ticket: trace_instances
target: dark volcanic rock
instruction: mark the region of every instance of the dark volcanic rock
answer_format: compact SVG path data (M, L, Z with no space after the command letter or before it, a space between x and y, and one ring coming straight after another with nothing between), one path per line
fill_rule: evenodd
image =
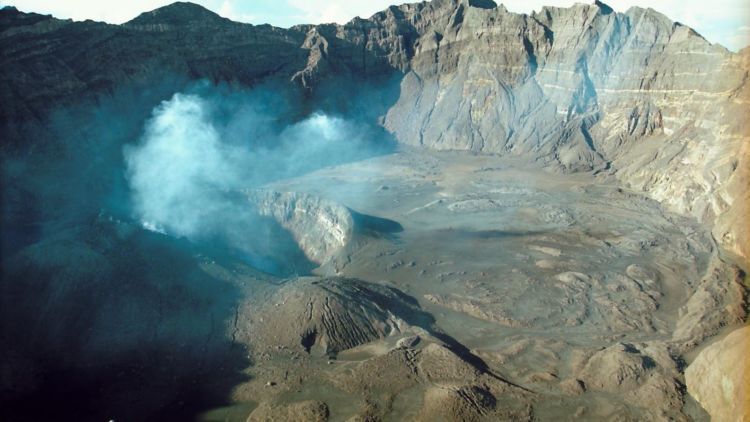
M132 20L124 24L124 26L137 29L141 29L161 31L173 30L182 27L186 29L196 26L210 28L225 25L232 25L233 22L216 14L201 6L187 2L176 2L172 4L152 11L143 13Z
M300 48L304 35L297 31L235 23L225 20L198 6L186 3L174 5L145 14L122 26L87 21L79 22L62 21L46 16L3 11L0 20L0 45L3 57L1 86L4 98L0 110L0 122L3 132L12 138L19 133L13 130L23 122L44 117L54 107L73 103L96 95L110 93L123 84L139 81L160 83L166 74L190 78L204 78L216 81L235 81L249 86L271 75L292 75L294 70L303 66L306 52ZM194 25L196 20L203 24Z
M244 379L238 372L249 364L244 347L237 345L226 335L232 309L240 303L243 293L236 283L211 274L207 266L213 261L187 242L146 231L125 223L102 218L89 224L58 233L3 260L0 284L0 340L3 344L0 363L3 376L0 382L0 420L44 420L54 416L66 420L129 419L136 420L186 418L205 408L221 404L232 385Z

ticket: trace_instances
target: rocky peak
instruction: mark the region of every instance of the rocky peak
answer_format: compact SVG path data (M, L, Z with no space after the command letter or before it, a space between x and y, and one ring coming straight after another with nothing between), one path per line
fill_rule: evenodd
M5 23L11 23L11 20L17 20L21 14L15 7L11 6L5 6L0 9L0 25L4 25L0 29L4 29Z
M486 9L493 9L497 7L497 4L492 0L466 0L466 3L471 7Z
M0 31L5 36L11 36L20 32L37 31L43 32L47 29L64 25L73 22L70 20L60 20L48 15L33 13L24 13L12 6L0 7Z
M152 11L143 13L125 24L126 27L137 28L166 29L175 27L194 26L204 26L225 24L231 21L199 5L188 2L176 2L169 5L156 9Z
M594 5L598 7L601 10L602 14L610 14L614 12L613 8L606 4L598 0L594 0Z
M454 9L460 6L465 6L482 9L493 9L498 7L496 3L492 0L433 0L430 4L436 9L441 9L445 8Z
M750 69L750 46L748 46L738 51L737 56L742 63L745 68Z
M645 8L634 6L625 11L625 15L629 17L634 23L647 22L653 26L658 27L666 32L671 31L674 25L673 21L663 14L651 8Z

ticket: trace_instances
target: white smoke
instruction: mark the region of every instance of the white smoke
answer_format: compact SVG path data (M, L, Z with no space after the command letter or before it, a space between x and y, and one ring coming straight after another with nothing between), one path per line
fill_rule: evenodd
M130 185L133 191L133 207L146 228L150 227L177 235L190 237L196 235L201 226L201 222L216 212L216 203L205 196L213 196L212 191L237 186L239 181L237 171L229 167L233 150L220 142L219 134L206 115L206 103L198 96L176 94L172 99L159 106L147 126L143 141L139 146L126 148L125 153Z
M242 249L242 244L252 238L255 222L246 203L239 203L231 193L239 189L257 186L272 180L301 174L324 166L366 157L378 152L378 139L373 139L375 132L368 125L318 113L306 119L279 129L275 125L282 110L273 110L266 96L249 94L241 98L212 93L208 95L178 94L156 107L140 141L135 145L127 145L124 152L134 214L147 229L195 240L220 238L231 246Z

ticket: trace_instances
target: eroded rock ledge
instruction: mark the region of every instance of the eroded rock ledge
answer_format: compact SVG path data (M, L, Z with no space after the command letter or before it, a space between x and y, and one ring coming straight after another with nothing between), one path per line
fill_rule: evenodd
M352 238L354 229L354 221L351 213L346 207L335 202L307 194L292 192L280 192L269 190L249 190L244 192L248 200L257 208L257 212L264 216L273 217L283 227L290 232L307 258L318 264L323 264L333 257L337 252L343 249Z

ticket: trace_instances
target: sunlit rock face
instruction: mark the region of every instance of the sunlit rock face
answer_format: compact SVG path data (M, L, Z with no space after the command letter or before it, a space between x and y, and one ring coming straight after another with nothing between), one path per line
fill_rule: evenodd
M274 218L280 225L290 232L301 249L310 260L318 264L323 264L344 248L353 236L354 222L350 211L345 207L332 201L306 194L290 192L277 192L269 190L253 190L246 192L247 198L256 208L260 215Z
M702 351L691 365L686 370L686 379L688 391L710 414L713 420L732 420L743 421L750 418L750 366L747 361L746 355L750 345L750 326L735 330L722 340L711 345Z
M747 85L748 50L735 54L718 45L711 44L690 28L675 22L655 10L633 7L622 14L599 2L567 8L546 7L530 15L515 14L488 2L449 0L392 7L366 20L355 20L343 26L310 29L305 47L311 50L305 72L323 78L347 54L330 46L353 42L405 73L398 102L388 111L384 124L403 143L444 150L457 150L514 155L548 163L555 170L609 169L622 182L668 205L672 210L717 224L716 238L729 250L747 257L749 245L745 230L737 227L739 209L746 210L748 177L747 135L750 131L750 89ZM366 69L367 59L360 63L356 55L351 61Z
M711 45L697 33L651 9L633 8L621 14L600 3L562 8L547 7L530 16L510 13L501 6L489 9L473 7L465 2L435 2L399 8L404 18L374 16L408 26L415 41L398 103L389 111L385 124L403 142L432 148L518 155L547 162L566 171L608 168L628 186L643 191L678 212L709 221L731 209L744 207L747 197L747 142L750 94L744 77L748 71L747 52L735 54L718 45ZM749 246L743 229L736 228L737 217L731 211L720 221L716 236L724 246L745 257Z
M697 33L653 10L634 7L621 14L601 3L563 8L546 7L530 16L510 13L502 6L477 5L467 1L436 1L390 8L366 20L355 20L341 27L311 28L307 40L314 39L306 72L321 77L329 72L327 65L341 59L327 46L348 41L358 44L405 72L399 100L388 112L384 124L403 143L436 149L519 155L535 161L548 162L552 169L570 171L606 168L630 187L643 191L678 212L711 222L728 211L715 235L725 247L744 257L748 252L748 237L732 223L739 220L732 209L743 208L747 198L747 141L750 93L744 78L748 69L747 51L737 54L706 41Z

